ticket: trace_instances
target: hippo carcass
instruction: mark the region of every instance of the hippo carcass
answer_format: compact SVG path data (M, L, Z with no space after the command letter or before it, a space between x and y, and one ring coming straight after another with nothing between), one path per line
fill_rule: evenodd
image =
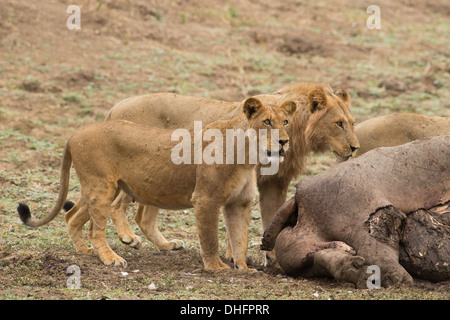
M400 146L375 149L359 157L340 164L318 175L304 179L297 184L295 196L280 207L262 239L261 250L275 250L279 266L289 275L306 277L317 276L333 276L337 281L353 282L357 287L365 288L369 275L366 268L371 264L379 267L382 287L412 282L411 275L433 281L450 281L450 135L414 141Z

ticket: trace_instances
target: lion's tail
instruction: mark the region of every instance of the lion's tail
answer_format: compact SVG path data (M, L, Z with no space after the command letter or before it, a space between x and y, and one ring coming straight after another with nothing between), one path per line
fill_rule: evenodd
M41 220L31 217L30 208L24 203L19 203L19 206L17 208L20 218L25 225L32 227L38 227L47 224L57 216L63 207L68 194L69 180L70 171L72 160L70 150L68 142L64 150L62 163L61 167L60 184L60 189L58 198L56 204L51 213Z

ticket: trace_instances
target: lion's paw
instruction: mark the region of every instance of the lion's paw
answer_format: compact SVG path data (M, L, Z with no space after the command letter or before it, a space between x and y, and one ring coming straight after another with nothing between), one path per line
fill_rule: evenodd
M178 250L183 249L185 248L185 244L184 241L180 240L172 240L171 242L175 243L174 244L173 250Z
M105 265L118 266L126 268L127 266L127 261L121 257L116 254L110 254L112 255L104 256L100 257L100 259Z
M205 261L204 263L206 271L207 270L217 271L222 270L230 269L230 267L224 263L222 261L220 258L216 258L218 259L213 259L209 261Z
M140 245L141 247L142 242L141 238L139 236L135 235L129 236L131 235L124 235L123 237L119 237L122 243L123 243L132 247L132 248L139 249Z
M77 253L79 254L88 255L94 255L95 253L93 249L93 248L86 247L84 248L77 249Z

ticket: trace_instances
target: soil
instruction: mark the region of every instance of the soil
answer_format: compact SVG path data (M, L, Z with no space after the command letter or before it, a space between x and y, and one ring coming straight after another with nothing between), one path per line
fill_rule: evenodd
M279 269L261 266L259 215L256 203L249 255L259 272L254 274L240 273L234 270L217 273L203 271L192 218L161 218L165 234L181 228L176 236L190 240L191 246L184 250L166 253L157 251L148 241L140 250L134 250L114 240L115 250L129 261L127 270L104 266L96 258L76 255L68 237L62 217L41 229L33 230L20 226L15 209L19 201L28 201L35 212L43 215L53 206L58 190L61 153L66 141L74 131L89 123L100 121L114 104L127 97L154 92L173 92L233 101L241 100L249 95L273 91L298 81L329 82L333 88L346 88L352 95L352 111L358 121L393 111L416 112L432 115L449 116L449 54L446 39L450 10L450 4L447 0L427 1L378 1L382 15L382 30L369 30L366 26L368 4L343 1L231 1L81 0L77 2L81 10L81 30L69 30L66 25L70 0L27 1L0 0L0 299L336 299L383 299L388 298L449 299L449 283L435 284L418 280L412 288L356 291L347 285L327 279L306 280L285 277ZM66 289L67 268L74 264L80 267L82 290ZM319 173L335 163L331 157L325 156L312 159L304 175ZM79 192L73 171L69 197L75 200ZM111 226L109 239L117 238Z

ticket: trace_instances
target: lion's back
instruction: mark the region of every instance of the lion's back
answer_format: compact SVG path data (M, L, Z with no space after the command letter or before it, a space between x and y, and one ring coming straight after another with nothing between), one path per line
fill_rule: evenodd
M374 118L362 122L355 127L355 132L360 143L360 148L357 153L358 156L378 147L389 147L401 145L418 139L450 134L450 118L442 117L428 116L412 113L396 113Z

